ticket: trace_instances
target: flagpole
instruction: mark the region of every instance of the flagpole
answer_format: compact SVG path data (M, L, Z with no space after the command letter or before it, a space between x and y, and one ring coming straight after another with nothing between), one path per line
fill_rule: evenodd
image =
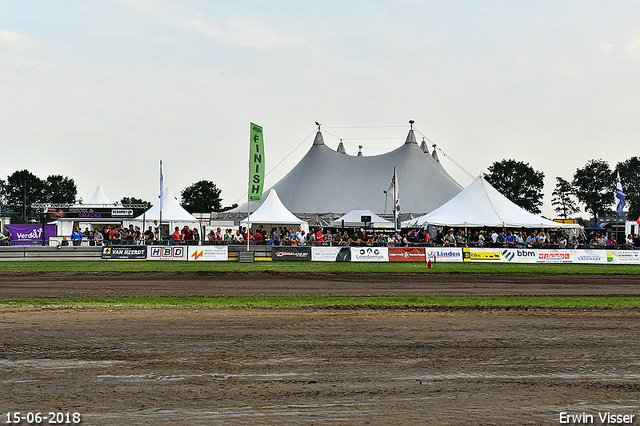
M160 199L159 220L159 228L158 239L161 245L162 245L162 221L163 199L163 177L162 164L162 160L160 160Z
M251 147L250 147L248 168L249 172L248 187L247 195L248 199L247 204L248 211L247 222L247 235L246 233L247 241L247 252L251 251L250 250L249 244L250 222L250 213L251 181L251 166L252 162L251 155ZM250 122L250 139L251 141L252 127L252 123Z

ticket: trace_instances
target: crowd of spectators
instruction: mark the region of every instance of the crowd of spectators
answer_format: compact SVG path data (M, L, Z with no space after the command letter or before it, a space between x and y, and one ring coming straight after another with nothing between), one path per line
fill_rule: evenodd
M413 246L458 247L532 248L581 249L640 249L640 235L627 235L622 243L617 242L612 234L607 236L599 232L582 233L570 235L567 231L523 230L497 230L477 229L471 230L457 229L439 229L433 237L423 229L413 229L407 232L383 232L361 229L353 231L325 229L321 227L313 228L308 232L300 228L274 227L268 233L261 224L255 232L249 233L245 226L235 230L218 227L209 231L202 240L197 228L192 229L188 226L176 227L168 239L160 240L160 228L156 220L147 230L143 231L137 226L132 225L128 227L108 225L101 230L97 228L93 230L76 228L70 237L72 245L77 246L86 240L90 246L111 245L127 245L170 244L242 245L246 244L263 245L307 246L373 246L406 247ZM69 245L65 238L62 245Z

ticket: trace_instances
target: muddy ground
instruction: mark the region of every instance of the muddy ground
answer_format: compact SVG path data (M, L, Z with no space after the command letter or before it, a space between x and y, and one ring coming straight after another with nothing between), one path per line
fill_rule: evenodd
M101 425L160 424L216 425L229 424L429 424L452 425L560 424L560 413L593 415L593 424L601 424L598 413L633 414L633 424L640 424L640 310L458 310L444 311L389 309L114 309L56 310L7 309L0 311L0 422L7 422L7 412L81 412L84 424ZM85 276L50 274L45 275L0 277L0 297L116 296L169 295L228 296L302 294L360 295L457 294L494 295L516 294L527 295L639 295L640 287L634 277L522 276L518 277L454 274L440 277L398 276L316 276L312 277L259 275L240 276L206 275L160 277L151 275Z

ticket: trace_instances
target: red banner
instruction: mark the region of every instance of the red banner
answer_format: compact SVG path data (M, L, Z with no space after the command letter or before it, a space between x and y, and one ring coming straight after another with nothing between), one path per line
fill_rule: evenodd
M426 262L426 255L425 248L419 247L390 247L388 250L390 262Z

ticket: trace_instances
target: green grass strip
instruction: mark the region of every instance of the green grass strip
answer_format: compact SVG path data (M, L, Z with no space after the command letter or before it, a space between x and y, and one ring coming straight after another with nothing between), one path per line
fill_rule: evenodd
M169 273L205 273L209 272L236 273L259 272L282 273L474 273L501 274L640 274L640 265L603 264L599 265L583 264L521 264L499 263L460 263L438 262L432 270L428 268L426 263L406 263L402 262L386 263L324 262L261 262L249 263L227 262L172 262L150 261L133 262L117 261L0 261L0 274L23 274L64 272L89 274L94 273L164 272Z
M38 298L6 299L0 300L0 309L13 308L46 309L132 308L223 308L227 307L262 308L297 308L304 307L319 308L332 307L357 308L361 307L378 308L401 307L432 308L438 307L451 308L459 307L486 308L543 308L566 309L617 309L640 308L640 297L446 297L432 296L410 297L334 297L311 296L307 297L239 297L235 298L161 297L124 297L106 298L102 297L86 298Z

